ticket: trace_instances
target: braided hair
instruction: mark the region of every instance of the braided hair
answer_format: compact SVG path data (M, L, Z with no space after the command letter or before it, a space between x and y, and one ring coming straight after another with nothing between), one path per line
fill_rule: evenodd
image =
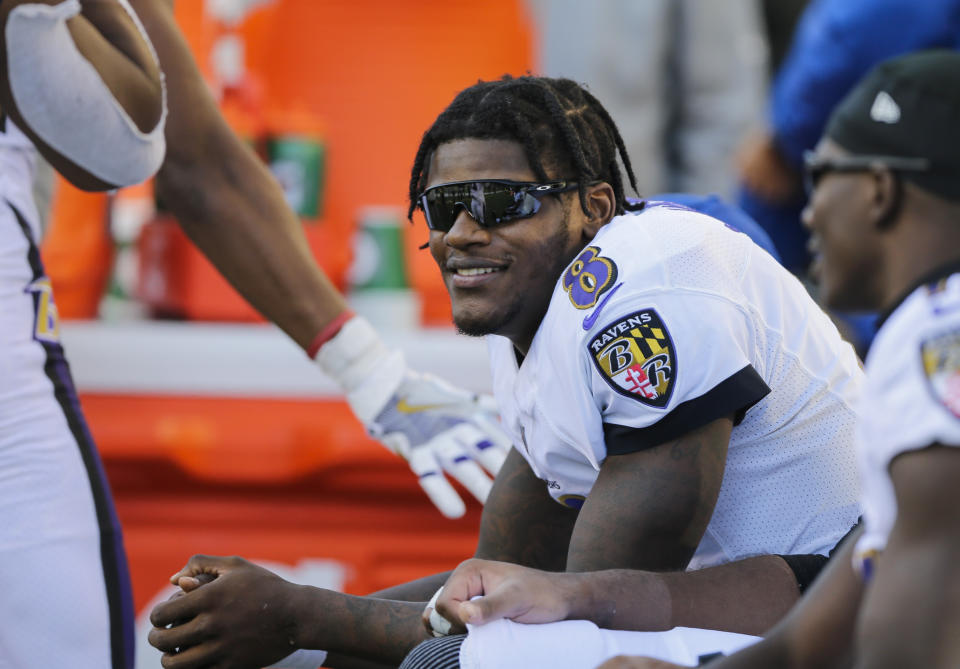
M415 158L410 181L408 219L412 216L428 178L426 171L433 153L441 144L458 139L506 139L522 144L530 167L541 181L549 181L544 164L562 170L566 179L573 170L578 183L581 208L589 216L585 201L587 186L600 181L609 183L614 191L617 215L631 207L626 200L621 172L617 162L618 152L632 189L637 190L635 177L622 139L613 119L597 99L582 86L569 79L528 76L514 77L507 75L497 81L481 81L459 93L424 135Z

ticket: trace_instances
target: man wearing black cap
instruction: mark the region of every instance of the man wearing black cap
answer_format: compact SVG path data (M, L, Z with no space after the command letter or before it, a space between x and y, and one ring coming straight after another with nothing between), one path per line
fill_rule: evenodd
M830 307L850 309L881 308L881 328L866 360L867 381L860 410L859 454L864 493L864 531L849 540L806 597L765 640L711 666L717 669L737 667L960 667L960 495L960 141L960 52L926 51L885 62L870 73L833 113L824 137L805 163L812 196L802 218L811 231L823 298ZM661 669L674 666L655 660L618 657L602 667Z

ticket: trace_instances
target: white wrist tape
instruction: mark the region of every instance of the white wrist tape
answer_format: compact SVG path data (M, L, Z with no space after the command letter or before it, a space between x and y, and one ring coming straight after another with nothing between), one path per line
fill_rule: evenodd
M78 0L66 0L58 5L25 4L11 10L5 29L9 82L14 101L27 126L50 147L100 180L118 186L130 185L147 179L159 169L165 153L166 88L161 75L163 110L157 126L148 133L141 132L105 84L97 71L82 55L70 35L66 22L82 11ZM130 16L149 47L156 62L156 54L139 19L126 0L116 0Z
M338 383L344 392L353 411L362 422L369 423L377 416L400 385L406 370L406 364L401 351L387 349L377 333L367 320L359 316L355 316L346 322L335 336L321 347L315 358L321 369Z
M438 599L443 589L442 585L434 594L426 606L426 608L432 609L429 617L429 621L431 628L431 634L435 637L440 637L450 635L451 626L451 622L437 612L435 607Z
M299 649L290 655L272 664L268 665L265 669L315 669L322 666L326 660L328 653L322 650L304 649Z

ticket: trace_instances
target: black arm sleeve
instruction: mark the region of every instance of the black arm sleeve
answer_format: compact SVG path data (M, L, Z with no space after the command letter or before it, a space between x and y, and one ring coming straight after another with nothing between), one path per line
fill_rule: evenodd
M828 556L816 554L808 555L780 555L794 573L800 593L803 594L819 574L827 563L839 549L846 539L854 533L863 521L861 517L857 522L830 552Z
M671 440L724 416L735 415L734 425L741 423L747 410L765 397L771 390L759 374L751 365L747 365L699 397L681 403L662 419L649 427L639 428L610 423L603 423L607 455L622 455L647 449Z

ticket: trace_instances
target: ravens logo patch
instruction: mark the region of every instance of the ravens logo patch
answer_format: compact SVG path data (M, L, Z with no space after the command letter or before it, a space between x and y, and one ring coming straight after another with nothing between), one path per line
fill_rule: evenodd
M674 386L677 373L677 361L671 337L665 325L654 309L638 311L612 322L601 330L587 345L597 370L607 383L618 393L654 407L663 408L668 404Z
M921 349L923 368L931 390L936 399L944 405L956 417L960 418L960 331L952 331L929 338L922 342Z

